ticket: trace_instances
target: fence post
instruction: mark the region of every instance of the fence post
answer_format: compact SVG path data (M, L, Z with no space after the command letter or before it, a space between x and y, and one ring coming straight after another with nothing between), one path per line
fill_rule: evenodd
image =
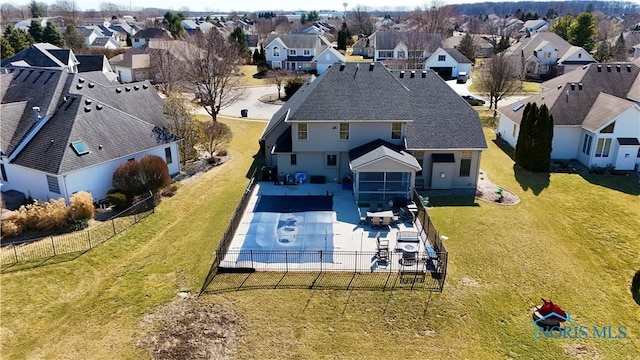
M250 250L250 257L251 263L251 267L254 268L253 261L253 250Z
M16 247L14 242L12 245L13 245L14 254L15 258L15 263L18 263L18 259Z
M288 250L285 250L285 260L286 268L286 272L288 272Z
M358 253L359 252L355 251L355 265L354 272L357 272L358 266Z
M55 246L54 242L54 238L55 237L51 236L51 240L53 252L53 256L56 256Z
M88 237L89 249L93 248L92 247L91 240L91 234L90 230L87 230Z
M116 233L115 223L113 219L111 220L113 232L113 234L115 237Z

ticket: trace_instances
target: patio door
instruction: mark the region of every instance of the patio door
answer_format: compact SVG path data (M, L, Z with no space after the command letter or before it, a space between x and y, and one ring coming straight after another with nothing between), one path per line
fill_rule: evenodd
M366 202L379 202L384 203L399 198L406 199L410 197L411 193L411 172L360 172L358 175L358 200Z

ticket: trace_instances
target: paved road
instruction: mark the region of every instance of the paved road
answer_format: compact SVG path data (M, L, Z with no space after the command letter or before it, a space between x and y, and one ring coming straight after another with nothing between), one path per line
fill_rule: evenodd
M264 103L259 101L260 97L265 95L278 93L275 85L270 86L245 88L245 98L220 111L221 115L233 117L240 117L242 109L248 109L248 118L255 119L268 120L280 109L281 105L276 105ZM284 93L284 89L282 89L282 93Z
M473 95L477 97L482 98L489 104L488 98L483 97L479 95L471 93L468 88L472 83L472 79L470 79L464 84L458 84L455 79L453 80L447 80L446 83L455 91L460 95ZM511 96L503 99L499 101L499 107L509 105L517 102L528 97L529 96Z

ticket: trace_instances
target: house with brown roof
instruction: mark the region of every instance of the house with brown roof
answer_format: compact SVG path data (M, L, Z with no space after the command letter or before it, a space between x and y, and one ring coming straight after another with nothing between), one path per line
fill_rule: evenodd
M596 62L594 58L583 48L572 45L553 32L540 32L527 37L522 37L519 42L511 46L504 54L512 59L514 64L520 65L520 71L526 78L535 79L548 79L568 72L581 67L584 65Z
M527 103L545 104L549 108L554 121L554 128L551 159L576 159L587 167L605 167L610 166L617 170L629 170L640 169L640 68L634 63L617 63L615 64L590 64L541 84L546 90L517 103L499 108L498 136L515 149L517 141L524 109Z

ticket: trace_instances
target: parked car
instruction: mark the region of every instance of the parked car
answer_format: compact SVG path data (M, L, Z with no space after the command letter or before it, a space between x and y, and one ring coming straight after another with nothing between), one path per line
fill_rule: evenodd
M463 95L462 98L466 100L469 104L473 106L478 106L486 104L484 103L486 102L482 99L475 97L471 95Z
M459 72L457 77L456 80L457 83L466 83L469 77L467 73L465 72Z

